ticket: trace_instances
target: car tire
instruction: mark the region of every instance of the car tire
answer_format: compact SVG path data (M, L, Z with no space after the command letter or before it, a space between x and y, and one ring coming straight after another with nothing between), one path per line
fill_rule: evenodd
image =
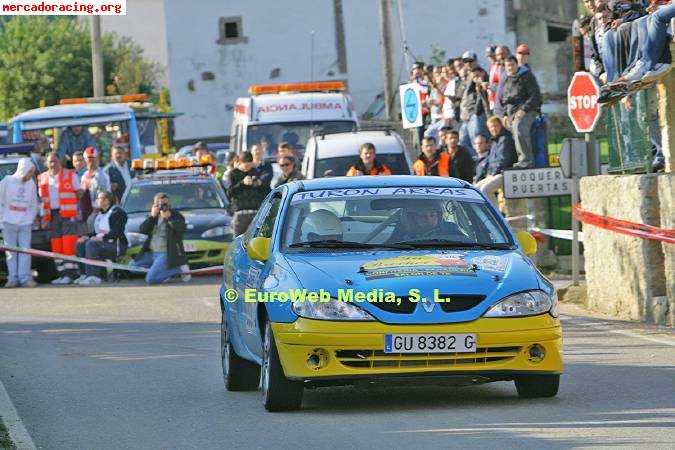
M523 398L539 398L554 397L558 393L559 385L560 375L524 375L515 378L514 382L519 396Z
M303 384L299 381L288 380L285 376L279 357L271 326L269 320L266 322L263 349L263 362L261 370L260 383L260 388L262 392L264 405L266 410L272 412L297 410L301 408L303 392Z
M225 315L223 314L221 325L221 357L223 376L225 387L228 391L242 391L255 390L258 388L260 375L260 367L256 364L240 357L235 351L230 341Z

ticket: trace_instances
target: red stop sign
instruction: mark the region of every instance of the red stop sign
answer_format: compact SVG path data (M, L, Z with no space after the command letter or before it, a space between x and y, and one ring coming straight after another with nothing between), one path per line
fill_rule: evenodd
M592 132L595 127L600 114L600 105L596 102L600 93L599 88L594 79L588 72L576 72L573 77L568 90L568 114L578 133L585 133Z

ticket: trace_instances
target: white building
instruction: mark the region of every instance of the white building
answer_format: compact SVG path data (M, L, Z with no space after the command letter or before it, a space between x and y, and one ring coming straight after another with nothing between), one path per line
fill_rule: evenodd
M176 139L223 137L229 133L233 106L237 97L245 96L250 84L339 79L347 83L358 113L362 113L382 89L379 13L379 1L373 0L128 0L126 17L101 16L102 28L134 39L145 51L145 55L159 63L165 70L161 82L169 87L173 110L186 113L176 121ZM507 30L506 2L502 0L405 0L402 5L404 26L409 47L415 57L429 62L432 43L447 51L446 57L459 55L466 50L473 50L482 58L485 47L491 43L505 43L513 47L515 35ZM392 29L397 71L403 81L409 73L403 59L397 3L392 1Z

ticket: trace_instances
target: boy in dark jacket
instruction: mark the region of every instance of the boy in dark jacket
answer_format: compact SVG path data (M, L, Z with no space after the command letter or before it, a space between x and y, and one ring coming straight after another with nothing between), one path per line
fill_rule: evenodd
M459 144L459 132L452 130L447 133L446 138L447 152L450 158L450 176L456 178L466 181L470 183L473 181L475 163L469 149Z
M187 260L183 243L183 236L186 229L185 218L177 211L171 209L168 195L164 193L155 194L153 205L150 214L139 228L139 232L148 236L144 243L141 251L131 265L145 267L150 269L145 278L148 284L156 284L161 283L170 278L186 272L187 266ZM186 274L182 275L183 281L189 281L191 275Z

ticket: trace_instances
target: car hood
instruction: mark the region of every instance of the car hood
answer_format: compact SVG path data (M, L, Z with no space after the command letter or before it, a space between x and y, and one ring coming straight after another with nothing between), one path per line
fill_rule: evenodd
M203 232L211 228L229 226L231 223L231 217L225 209L212 209L197 209L180 212L185 218L187 227L184 238L189 239L199 238ZM133 213L128 215L128 219L125 231L130 232L138 233L140 225L147 217L148 213Z
M484 314L487 309L499 300L515 292L540 288L536 271L531 261L518 251L483 251L426 250L407 252L373 251L367 252L338 252L285 254L286 261L303 287L311 291L328 291L335 298L341 292L364 292L378 299L390 292L413 309L406 312L390 303L365 301L357 303L382 322L403 324L418 323L449 323L475 320ZM418 289L421 300L426 298L427 304L423 305L424 299L411 306L409 300L410 289ZM434 298L449 298L453 307L441 306Z

